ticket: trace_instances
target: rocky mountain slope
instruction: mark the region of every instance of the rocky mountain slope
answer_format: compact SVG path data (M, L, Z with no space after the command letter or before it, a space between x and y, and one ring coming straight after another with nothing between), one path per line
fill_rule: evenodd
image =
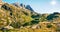
M35 12L28 9L21 7L23 8L19 7L15 7L17 6L11 4L5 3L5 5L4 3L0 9L0 30L4 31L2 32L6 31L7 32L8 31L13 32L11 31L15 32L19 32L24 31L25 32L26 30L26 32L31 30L31 32L32 32L36 31L35 32L37 31L40 32L40 31L43 32L46 31L44 32L49 31L47 32L52 31L50 32L54 31L55 32L56 30L60 30L56 28L60 27L59 25L60 21L59 18L60 20L60 13L56 12L52 14L39 14ZM54 23L57 22L59 24ZM52 30L51 31L51 29L52 29ZM35 31L33 31L33 30L34 30ZM42 30L43 30L44 31L42 31Z
M29 22L33 22L35 20L34 17L36 17L40 16L40 15L27 9L19 8L11 4L6 3L4 4L3 4L0 10L0 21L3 23L1 24L5 26L9 25L13 26L13 23L20 23L16 25L20 25L19 24L21 25L19 27L23 25L24 24ZM18 27L14 27L17 28L18 28ZM5 24L4 25L4 23L5 23ZM14 24L14 26L15 26L15 25Z

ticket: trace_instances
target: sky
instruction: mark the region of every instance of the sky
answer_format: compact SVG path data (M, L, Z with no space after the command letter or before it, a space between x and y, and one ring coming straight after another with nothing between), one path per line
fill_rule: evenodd
M13 3L17 2L22 3L26 5L30 5L33 9L34 11L38 13L43 13L41 14L46 13L51 13L56 12L60 12L60 0L3 0L4 1L2 2Z

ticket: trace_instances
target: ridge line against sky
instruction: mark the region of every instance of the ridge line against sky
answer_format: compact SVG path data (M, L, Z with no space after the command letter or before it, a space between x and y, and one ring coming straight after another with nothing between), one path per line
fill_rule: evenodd
M60 12L60 0L3 0L3 2L12 3L13 3L17 2L22 3L26 5L30 5L34 10L35 12L42 13L51 13L56 12Z

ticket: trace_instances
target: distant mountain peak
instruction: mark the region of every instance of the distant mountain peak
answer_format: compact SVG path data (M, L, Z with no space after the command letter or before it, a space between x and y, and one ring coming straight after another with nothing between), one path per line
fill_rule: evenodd
M25 8L29 10L34 11L30 5L27 5Z
M15 5L17 7L21 7L27 9L31 11L34 11L30 5L25 5L22 3L13 3L13 5Z

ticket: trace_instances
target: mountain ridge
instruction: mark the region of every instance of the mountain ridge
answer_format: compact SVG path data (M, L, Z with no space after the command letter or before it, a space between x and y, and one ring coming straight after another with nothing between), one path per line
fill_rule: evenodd
M30 5L26 5L22 3L21 4L19 3L11 3L14 5L18 7L20 7L30 10L30 11L34 11Z
M24 32L28 31L32 30L30 31L37 32L35 31L41 32L39 31L44 32L49 31L47 32L52 31L50 32L54 31L54 32L59 29L56 28L60 28L60 24L59 26L60 20L60 13L56 12L51 14L39 14L35 12L25 8L17 7L15 5L6 3L2 5L0 9L0 30L4 31L2 32L6 31L7 32L8 31L13 32L11 31L16 32L17 32L18 29L18 32L24 31ZM55 23L54 24L54 22L55 22ZM56 24L56 22L57 22L57 23ZM52 29L52 30L51 31L51 29Z

